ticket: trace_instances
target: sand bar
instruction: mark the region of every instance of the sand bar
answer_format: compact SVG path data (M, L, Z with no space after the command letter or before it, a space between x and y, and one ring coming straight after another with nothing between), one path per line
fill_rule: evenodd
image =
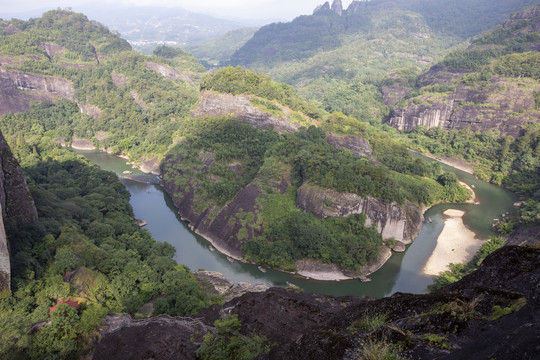
M470 174L474 174L473 164L469 163L463 159L446 157L444 156L438 156L427 153L425 153L412 149L408 149L411 151L420 154L424 156L438 161L442 163L460 170Z
M466 213L460 210L450 209L443 213L446 217L444 227L437 240L436 248L428 260L423 270L424 274L429 275L437 275L444 271L449 270L449 263L464 263L470 261L478 251L484 242L478 239L475 234L464 225L462 217Z

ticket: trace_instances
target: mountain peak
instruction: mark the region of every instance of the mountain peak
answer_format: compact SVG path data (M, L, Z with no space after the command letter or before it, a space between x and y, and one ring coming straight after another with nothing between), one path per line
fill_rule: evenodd
M313 12L314 16L317 13L324 11L331 11L330 6L328 1L325 2L325 3L316 7Z
M341 16L343 14L343 10L342 1L340 0L334 0L332 4L331 10L337 14Z

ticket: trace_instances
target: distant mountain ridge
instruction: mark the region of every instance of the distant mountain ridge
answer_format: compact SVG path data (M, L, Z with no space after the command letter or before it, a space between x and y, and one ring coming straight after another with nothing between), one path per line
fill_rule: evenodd
M449 2L441 0L391 0L353 1L347 9L343 9L341 0L334 0L331 6L328 2L316 8L311 16L301 16L288 23L275 23L263 27L240 49L231 58L232 65L254 65L258 63L273 63L281 61L296 60L310 57L320 52L335 49L344 44L344 35L370 31L376 18L381 10L399 9L403 11L412 11L420 15L432 31L439 32L465 39L497 25L514 12L536 4L536 0L513 0L475 1L473 5L465 0Z
M82 7L85 14L105 24L111 29L117 31L126 39L131 42L171 42L177 44L189 44L223 35L229 31L241 28L246 26L239 22L221 19L206 15L193 12L180 8L169 8L149 6L135 7L111 7L104 11L89 7Z

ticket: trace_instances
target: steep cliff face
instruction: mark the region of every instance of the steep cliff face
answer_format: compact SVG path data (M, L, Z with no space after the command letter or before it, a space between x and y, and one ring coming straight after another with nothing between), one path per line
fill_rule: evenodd
M388 124L400 130L410 131L416 126L421 125L428 128L439 127L446 129L463 129L470 126L473 131L486 131L492 129L498 129L502 134L506 134L516 137L521 135L523 125L537 121L539 112L535 108L534 92L540 91L540 84L532 79L525 78L515 79L498 76L490 79L485 88L475 88L462 84L458 85L455 91L446 93L428 93L407 101L406 105L393 110ZM460 76L442 67L437 71L433 71L423 79L427 84L445 84L452 75ZM435 79L441 79L440 83Z
M453 52L447 55L440 64L434 66L426 73L419 77L416 88L392 110L388 124L400 130L408 131L419 125L429 128L438 127L445 129L463 129L469 127L474 131L499 130L502 135L520 136L527 124L538 122L540 115L539 106L537 98L540 87L538 72L538 52L540 48L538 33L540 26L540 6L536 6L515 14L496 29L486 33L475 40L466 50ZM398 91L390 94L389 89L383 89L386 103L392 105L400 100ZM406 93L401 91L402 99Z
M326 189L311 185L304 184L298 189L296 206L305 211L309 212L319 218L338 217L344 217L354 214L364 213L367 217L366 226L376 225L377 229L382 235L383 239L387 239L394 238L397 242L399 247L404 244L409 244L415 239L419 232L423 221L423 210L422 208L409 203L402 209L397 203L392 203L387 201L370 197L363 198L355 194L349 193L340 193L334 190Z
M200 96L199 109L194 115L199 116L218 116L231 115L237 118L241 121L260 129L269 129L278 131L280 133L293 132L300 128L300 124L291 122L290 115L290 111L284 107L280 107L284 115L277 117L252 105L250 101L253 97L249 95L241 95L221 94L208 91L204 91Z
M176 185L174 179L168 180L164 179L162 183L166 192L171 196L180 216L184 219L190 222L190 227L196 232L211 241L218 250L236 258L242 258L242 253L241 248L246 241L262 234L262 228L258 229L248 228L246 236L240 236L239 233L243 226L241 222L236 216L241 212L247 212L257 214L259 206L257 203L257 199L262 192L256 184L252 183L249 184L239 191L233 199L221 209L217 209L213 206L203 210L197 210L197 205L195 202L195 189L191 186L183 187L185 186ZM163 161L163 164L169 164L182 161L182 155L179 155L174 159L169 156ZM206 172L215 160L209 159L203 169L196 169L197 172Z
M13 155L4 137L0 131L0 205L2 212L2 219L0 219L0 291L10 288L10 264L8 246L4 226L5 221L14 224L31 222L37 218L37 211L23 175L22 170Z
M0 115L8 113L15 113L29 110L31 100L49 101L53 101L59 98L62 98L74 101L74 91L73 84L66 79L53 77L48 77L17 71L11 71L0 68Z

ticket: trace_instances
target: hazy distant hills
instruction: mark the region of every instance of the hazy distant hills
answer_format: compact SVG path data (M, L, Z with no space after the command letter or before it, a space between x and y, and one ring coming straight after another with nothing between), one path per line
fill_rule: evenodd
M105 24L112 30L118 31L124 38L131 42L172 42L178 44L188 44L220 36L232 30L238 29L247 25L238 22L220 19L207 15L196 13L180 8L146 7L129 7L110 7L105 12L100 9L86 7L82 10L90 18Z
M179 7L171 8L148 6L143 7L127 6L116 6L108 4L85 4L87 5L73 6L73 10L84 13L89 19L97 21L105 25L110 29L119 33L137 49L150 51L159 44L167 44L172 46L190 44L218 37L234 30L255 25L251 23L243 23L239 21L231 21L189 11ZM0 17L6 20L10 18L21 18L40 17L42 13L50 9L17 13L9 13L3 12ZM233 47L235 51L239 47Z
M188 51L207 66L217 66L229 63L232 55L244 45L248 41L252 38L253 34L259 29L255 27L240 28L242 29L233 30L219 37L214 38L184 46L183 48Z
M348 36L356 34L369 34L371 38L379 36L375 29L384 21L391 26L393 16L399 11L413 12L421 17L406 19L404 26L410 29L424 22L429 31L465 40L495 26L506 19L511 13L537 4L537 0L481 0L472 2L468 0L457 0L453 1L439 0L391 0L353 1L347 9L342 9L340 1L334 0L331 9L327 4L318 7L312 16L301 16L288 23L275 23L263 27L240 49L231 58L232 65L245 65L270 64L278 62L308 58L318 53L335 49L345 44ZM425 36L424 32L417 36Z

